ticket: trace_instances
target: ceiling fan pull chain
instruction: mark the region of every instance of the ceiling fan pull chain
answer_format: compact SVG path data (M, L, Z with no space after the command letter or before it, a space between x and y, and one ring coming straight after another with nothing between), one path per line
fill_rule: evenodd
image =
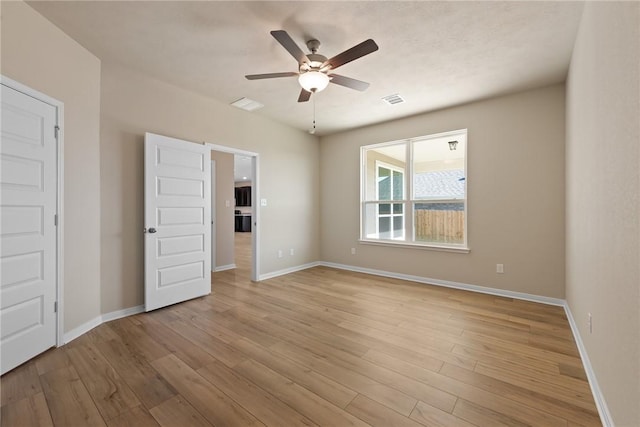
M316 96L314 96L313 99L313 130L314 134L316 130L316 100L315 102Z
M309 131L310 134L315 134L316 128L316 106L315 97L314 95L312 100L313 108L313 127Z

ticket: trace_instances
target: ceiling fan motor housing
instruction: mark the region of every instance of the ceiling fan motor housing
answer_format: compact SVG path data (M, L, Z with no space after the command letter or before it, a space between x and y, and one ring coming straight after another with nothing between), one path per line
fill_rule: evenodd
M327 60L325 56L318 54L313 53L306 55L310 62L305 62L300 65L299 72L305 72L313 70L318 72L322 66ZM326 70L322 70L323 72Z

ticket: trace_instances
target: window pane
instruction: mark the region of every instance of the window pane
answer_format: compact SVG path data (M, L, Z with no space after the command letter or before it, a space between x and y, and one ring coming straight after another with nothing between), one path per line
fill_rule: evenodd
M378 167L378 200L391 200L391 172L388 168Z
M404 225L403 216L394 216L393 219L393 237L397 239L398 238L402 238L404 235Z
M378 225L379 231L379 238L382 239L390 239L391 237L390 231L391 225L391 218L389 217L379 217L379 221Z
M403 173L398 171L393 170L393 182L392 180L393 187L393 200L403 200L404 186Z
M371 239L377 239L377 230L378 226L377 222L378 214L378 205L374 203L367 203L364 208L364 220L363 231L364 237Z
M398 239L402 240L405 238L404 219L404 203L378 203L370 202L364 204L364 218L363 237L370 239L386 239L384 240Z
M381 147L369 148L364 149L364 166L363 176L366 181L363 186L364 194L363 200L367 201L380 200L392 200L393 194L394 184L391 182L393 178L392 171L396 170L401 172L407 170L406 158L407 144L403 142L401 143ZM386 169L384 173L384 177L390 177L388 183L384 189L384 197L380 197L378 184L379 172L379 167Z
M413 184L414 191L413 199L430 199L434 200L441 199L465 199L465 184L466 180L465 169L466 135L458 135L424 140L414 142L413 151L414 156L413 161L414 169ZM457 141L455 150L449 149L449 143L453 140Z
M415 241L419 242L442 243L459 244L464 243L464 201L451 203L418 203L414 204L414 225Z

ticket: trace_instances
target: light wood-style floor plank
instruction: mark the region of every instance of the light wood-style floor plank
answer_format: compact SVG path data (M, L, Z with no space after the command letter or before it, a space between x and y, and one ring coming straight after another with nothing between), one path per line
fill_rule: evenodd
M246 360L234 369L290 406L296 408L304 415L315 421L318 425L329 426L367 426L364 422L299 385L256 361Z
M36 394L42 392L42 387L39 378L38 372L35 363L28 363L18 367L2 376L1 381L0 397L2 407L8 404L16 402Z
M159 425L149 412L141 406L137 406L127 410L116 417L109 420L107 422L108 427L159 427Z
M267 425L276 427L282 425L283 420L287 420L287 426L315 426L316 424L293 409L288 405L261 388L239 373L229 368L219 361L198 370L204 378L217 385L222 391L249 411Z
M126 345L120 340L111 340L106 342L98 343L95 345L113 367L123 380L135 394L146 408L152 408L177 394L177 393L149 364L146 360L132 353Z
M40 378L51 416L55 426L72 426L79 425L106 426L104 420L86 388L75 369L72 365L71 367L58 369L49 372L39 377Z
M172 354L156 360L152 364L157 371L161 375L202 414L215 425L241 426L265 426L260 421L225 394L217 387L208 381L175 356Z
M98 409L105 420L109 420L140 404L138 399L121 377L113 368L99 350L92 344L74 347L68 350L69 357Z
M210 427L212 426L193 406L188 403L186 399L178 395L149 410L151 414L161 427L177 427L181 426L198 427Z
M50 414L43 391L38 393L28 396L21 400L4 405L0 413L0 424L4 425L25 426L43 426L41 427L53 426L53 421Z
M340 383L320 374L306 366L285 358L248 340L238 340L235 344L236 348L250 355L252 359L259 362L273 370L281 374L319 396L341 408L345 408L358 394Z
M236 269L212 274L212 294L151 312L111 321L92 330L63 347L50 350L1 377L1 426L196 426L348 426L470 427L493 426L601 426L585 372L563 308L321 267L312 268L256 283L250 282L250 233L236 233Z
M409 417L426 426L433 427L473 427L477 424L472 424L452 414L442 411L427 404L419 401ZM457 405L460 399L458 399Z
M368 423L369 425L379 427L395 426L400 427L422 427L422 425L408 417L404 416L381 404L362 395L358 395L346 408L347 411Z

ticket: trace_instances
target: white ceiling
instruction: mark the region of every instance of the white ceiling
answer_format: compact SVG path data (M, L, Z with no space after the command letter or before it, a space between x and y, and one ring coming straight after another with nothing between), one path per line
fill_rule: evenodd
M137 1L37 2L29 1L30 5L105 62L117 62L161 80L208 96L228 104L242 97L253 98L266 106L262 109L248 114L259 114L300 129L308 130L312 124L313 102L297 103L300 86L295 78L248 81L244 74L297 71L297 63L268 32L278 29L285 29L306 53L306 40L316 38L322 43L318 53L331 57L371 37L380 46L378 51L340 67L338 73L371 83L366 93L334 85L315 95L318 136L508 93L561 82L565 80L583 6L581 2L549 2L325 1L276 2L268 1L173 1L141 2ZM405 99L406 103L390 106L380 98L398 93Z

